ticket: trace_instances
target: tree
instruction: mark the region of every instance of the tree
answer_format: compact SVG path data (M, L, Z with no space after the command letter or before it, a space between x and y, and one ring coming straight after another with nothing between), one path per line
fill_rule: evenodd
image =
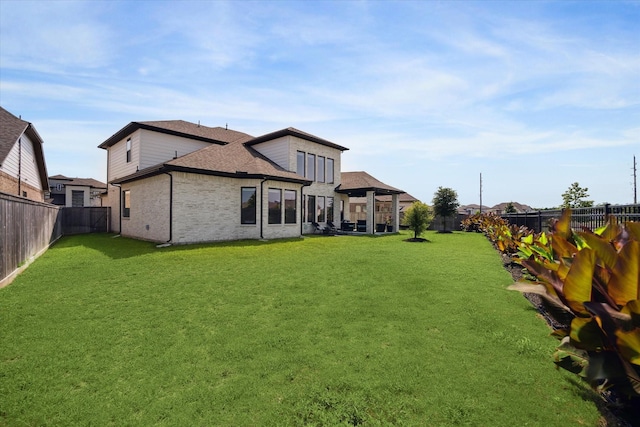
M406 209L403 220L403 224L409 227L414 233L414 239L417 239L419 235L423 233L429 226L433 218L431 210L427 204L417 201Z
M571 208L592 207L594 203L592 200L585 200L589 195L587 192L588 188L581 188L578 182L574 182L565 193L562 194L563 201L562 208Z
M510 202L506 205L505 209L505 213L511 214L512 213L517 213L517 211L515 207L512 202Z
M444 231L447 231L446 222L446 218L455 215L459 206L457 199L457 192L450 188L437 187L439 188L434 195L433 202L433 210L435 215L443 217L443 225Z

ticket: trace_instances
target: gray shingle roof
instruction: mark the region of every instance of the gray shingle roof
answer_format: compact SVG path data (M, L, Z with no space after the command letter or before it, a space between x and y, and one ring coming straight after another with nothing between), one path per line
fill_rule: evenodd
M30 123L20 119L1 107L0 108L0 164L2 164L18 139L26 130Z
M250 146L285 136L293 136L333 148L343 151L349 150L347 148L339 145L311 134L302 131L292 127L280 130L254 138L246 143Z
M34 154L43 188L42 191L48 191L48 177L42 144L44 143L42 139L32 124L17 117L9 112L0 106L0 166L2 164L13 147L21 135L25 134L33 142Z
M56 175L54 176L50 176L48 180L57 180L66 181L66 184L71 185L83 186L87 186L100 189L106 189L108 185L92 178L72 178L61 175Z
M181 120L169 120L167 121L154 121L132 122L117 132L102 143L97 147L105 149L115 144L137 130L142 129L150 130L162 133L194 139L221 145L238 141L247 141L254 137L244 133L220 127L210 127Z
M349 194L351 196L364 196L367 191L374 191L378 194L400 194L405 192L401 190L383 183L367 173L363 171L358 171L356 172L341 172L341 184L336 190L337 192Z

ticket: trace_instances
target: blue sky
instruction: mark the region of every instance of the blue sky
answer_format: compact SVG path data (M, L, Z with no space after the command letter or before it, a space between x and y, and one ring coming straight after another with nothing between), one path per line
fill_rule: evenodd
M292 126L350 148L343 156L343 171L365 170L387 184L398 187L429 204L439 186L456 189L461 204L479 203L479 173L483 173L483 204L517 201L536 207L560 206L562 193L575 181L585 188L596 203L633 203L633 156L640 158L640 1L398 1L174 1L28 1L0 0L0 105L33 124L43 138L49 173L106 180L106 152L96 146L131 121L183 119L209 126L224 126L256 136Z

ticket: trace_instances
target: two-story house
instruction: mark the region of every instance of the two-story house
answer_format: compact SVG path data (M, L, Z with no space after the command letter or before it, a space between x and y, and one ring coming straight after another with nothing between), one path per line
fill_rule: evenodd
M341 155L347 148L293 128L288 128L258 137L220 127L210 127L177 120L173 121L131 122L98 146L108 152L107 182L112 215L112 230L126 236L158 242L185 243L225 240L297 237L313 231L312 222L339 221L348 207L349 189L340 189Z
M97 207L102 206L103 199L102 195L106 192L107 187L106 184L92 178L73 178L60 175L49 176L50 196L53 204L61 206L72 207Z
M0 191L9 194L41 202L45 201L45 194L48 190L48 180L43 148L43 141L33 125L12 114L0 106Z

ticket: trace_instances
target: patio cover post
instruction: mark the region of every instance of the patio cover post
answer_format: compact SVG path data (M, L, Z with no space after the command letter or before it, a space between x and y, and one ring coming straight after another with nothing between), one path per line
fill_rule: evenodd
M399 195L397 194L393 194L392 197L392 220L393 230L394 232L398 232L400 228L400 222L399 224L400 219L399 210Z
M367 205L366 220L366 234L374 234L375 226L374 221L375 223L375 191L367 191L366 194Z

